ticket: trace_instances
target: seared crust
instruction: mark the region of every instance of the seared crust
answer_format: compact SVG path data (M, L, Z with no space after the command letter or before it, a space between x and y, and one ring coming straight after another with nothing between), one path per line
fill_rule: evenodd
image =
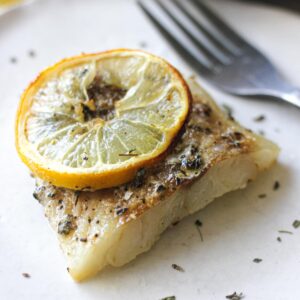
M135 179L130 183L114 188L96 191L76 191L54 187L53 185L37 180L35 196L46 208L46 212L51 214L55 209L57 216L56 221L52 224L57 231L60 221L71 215L72 224L70 232L63 238L78 240L90 238L86 236L80 236L75 229L81 226L80 222L83 214L90 223L95 222L101 223L97 212L102 209L107 218L116 220L119 225L136 218L166 199L177 190L189 184L203 176L212 166L225 159L254 151L256 146L254 135L237 124L230 116L226 116L218 107L200 95L194 95L192 109L182 134L169 151L168 155L161 161L148 169L141 169Z

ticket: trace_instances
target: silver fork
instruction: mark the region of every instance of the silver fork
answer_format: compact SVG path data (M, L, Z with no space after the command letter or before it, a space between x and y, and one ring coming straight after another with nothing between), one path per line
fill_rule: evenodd
M265 96L284 101L300 107L300 89L287 82L279 73L273 65L266 57L232 29L215 13L202 1L198 0L187 0L183 1L177 0L156 0L152 1L144 0L138 0L138 4L150 19L186 61L209 81L218 87L229 93L242 96Z

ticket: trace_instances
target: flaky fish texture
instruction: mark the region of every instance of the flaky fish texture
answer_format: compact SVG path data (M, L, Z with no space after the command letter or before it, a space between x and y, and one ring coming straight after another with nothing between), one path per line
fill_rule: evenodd
M44 207L46 216L57 235L61 247L66 257L70 275L77 281L89 278L107 266L121 266L131 261L139 254L149 250L162 233L172 224L204 207L217 197L231 191L245 187L249 181L253 180L259 172L270 167L277 157L279 152L278 147L270 141L243 128L219 108L215 103L193 79L188 81L193 97L193 103L190 115L180 136L162 160L157 164L149 168L140 170L133 181L115 188L96 191L74 191L55 187L38 179L34 195Z

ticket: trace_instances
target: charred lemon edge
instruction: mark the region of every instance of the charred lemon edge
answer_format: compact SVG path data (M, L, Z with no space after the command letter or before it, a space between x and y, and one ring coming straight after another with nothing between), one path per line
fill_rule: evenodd
M133 179L138 169L148 166L162 159L164 155L184 124L190 111L192 100L192 96L189 88L179 71L164 59L145 51L132 49L121 48L106 51L88 54L83 53L79 55L63 59L51 66L43 70L34 81L30 83L21 96L17 111L15 126L15 144L18 154L22 160L36 176L56 186L78 190L85 189L94 189L92 190L107 188L120 185ZM140 160L130 161L127 164L123 162L121 168L117 163L116 166L110 165L110 169L96 169L91 172L91 168L83 169L79 172L74 172L74 168L63 166L57 162L58 169L52 167L57 163L51 163L52 168L47 164L47 160L37 153L27 139L25 134L26 130L25 126L28 112L32 104L31 95L38 90L48 77L54 74L88 61L93 58L99 58L115 54L129 54L137 52L165 64L172 74L183 88L179 88L185 95L186 100L180 116L177 125L170 130L164 144L160 149L145 155Z

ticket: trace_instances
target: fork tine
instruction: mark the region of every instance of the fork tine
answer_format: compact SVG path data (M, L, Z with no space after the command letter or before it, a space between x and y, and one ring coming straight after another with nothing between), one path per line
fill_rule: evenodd
M201 11L214 26L217 30L234 45L240 48L251 47L246 41L231 28L214 12L206 5L204 3L202 0L188 0L190 1Z
M224 63L219 59L219 58L210 51L188 30L186 26L188 26L183 22L178 20L178 18L172 13L170 11L160 0L155 1L157 2L162 9L177 25L177 26L181 28L184 33L188 36L197 47L213 64L217 66Z
M185 47L186 43L179 35L175 36L174 35L171 30L163 25L160 18L150 9L140 0L136 1L143 11L158 29L165 37L174 47L177 52L185 58L188 63L192 65L200 72L205 74L209 76L212 72L209 66L204 62L202 57L192 47Z
M219 40L207 29L188 11L185 5L183 5L182 1L177 0L173 0L174 4L185 14L198 30L202 32L207 39L220 51L227 57L229 58L236 53L227 47Z

